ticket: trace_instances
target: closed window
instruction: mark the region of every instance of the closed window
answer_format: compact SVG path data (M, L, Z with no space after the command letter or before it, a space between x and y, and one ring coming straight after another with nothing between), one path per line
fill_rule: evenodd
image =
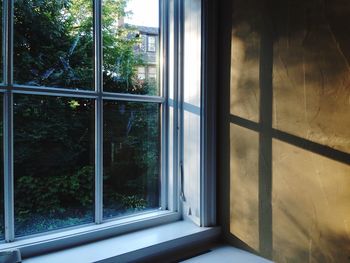
M148 70L148 77L149 79L154 81L155 79L156 81L157 71L156 67L149 67Z
M1 41L3 53L0 68L0 101L2 105L0 117L1 160L0 201L0 242L0 250L25 246L24 252L32 255L93 241L138 229L174 221L186 217L203 226L208 226L204 212L204 193L213 201L216 191L202 190L203 166L207 160L203 158L204 124L201 91L201 39L197 37L201 31L201 0L192 0L195 6L186 1L182 11L178 1L138 0L95 1L91 0L42 1L26 0L0 1L3 5ZM140 44L140 29L153 35L144 35L146 52L139 52L136 46ZM192 31L180 32L178 26ZM189 15L193 16L191 20L182 21ZM3 41L4 36L9 37L11 41ZM193 42L197 46L193 54Z
M163 181L161 157L164 151L161 142L166 130L161 124L164 113L164 98L160 96L162 87L156 84L150 89L147 83L136 80L146 78L146 69L138 65L146 63L134 47L140 42L137 36L140 16L154 27L159 28L158 16L159 12L158 0L131 1L125 6L123 0L110 1L74 0L35 1L13 0L13 12L9 12L12 6L5 8L6 23L2 23L3 31L5 26L12 28L10 36L14 40L4 43L5 55L13 53L12 62L4 64L4 81L0 85L1 98L6 106L5 117L0 123L5 127L1 133L7 143L4 152L4 178L5 186L1 186L0 194L5 188L5 200L0 199L0 238L9 241L55 230L92 224L102 224L107 221L148 212L166 210ZM133 9L136 5L144 5L158 15L144 15ZM134 12L127 21L119 18L130 11Z
M143 80L146 78L146 74L145 67L138 67L138 79Z
M156 37L154 36L148 36L148 51L151 52L156 52Z

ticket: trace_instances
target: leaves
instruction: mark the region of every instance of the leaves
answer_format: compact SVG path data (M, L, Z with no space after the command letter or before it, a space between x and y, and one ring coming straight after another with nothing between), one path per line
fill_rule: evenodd
M94 203L94 99L76 99L50 96L24 95L14 95L15 179L15 208L16 222L22 222L26 228L44 229L49 224L63 225L62 219L73 224L85 216L91 216ZM16 0L14 7L15 18L14 25L14 78L17 83L41 86L72 88L93 88L93 39L92 0ZM118 102L119 107L113 104L105 109L105 129L111 132L104 137L105 152L111 153L112 144L117 145L113 153L115 159L105 156L104 179L104 205L120 213L131 210L140 210L155 204L148 198L150 185L154 185L156 195L159 172L159 105L149 103L130 103ZM105 89L115 92L141 94L152 94L153 85L136 79L136 66L143 64L142 58L133 50L141 41L135 28L117 26L118 18L132 14L125 12L127 0L103 0L104 68L103 77ZM33 215L41 219L32 226ZM53 230L56 225L50 225Z

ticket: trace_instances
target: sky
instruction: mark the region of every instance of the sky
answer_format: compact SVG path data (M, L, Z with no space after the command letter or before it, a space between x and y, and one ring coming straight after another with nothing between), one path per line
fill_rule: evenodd
M143 26L154 27L158 27L159 5L159 0L129 0L128 7L127 5L127 10L131 10L134 14L129 18L125 19L125 22L131 24Z

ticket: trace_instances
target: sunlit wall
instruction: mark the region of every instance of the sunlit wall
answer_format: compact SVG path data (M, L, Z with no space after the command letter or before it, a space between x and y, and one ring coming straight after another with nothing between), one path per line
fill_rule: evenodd
M350 2L345 0L321 1L284 0L280 1L234 0L221 5L220 26L223 33L230 34L229 43L221 43L221 48L230 50L221 52L221 77L219 119L219 171L221 183L221 216L226 238L234 245L238 245L278 262L349 262L350 258L350 26Z

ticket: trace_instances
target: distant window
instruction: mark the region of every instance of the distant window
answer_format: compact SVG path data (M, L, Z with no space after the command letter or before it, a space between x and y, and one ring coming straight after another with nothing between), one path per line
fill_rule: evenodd
M154 36L149 36L148 39L148 51L151 52L155 52L156 50L156 37Z
M156 74L157 76L156 67L149 67L148 70L148 78L151 80L156 80Z
M145 67L138 67L138 79L143 80L144 80L146 76Z

